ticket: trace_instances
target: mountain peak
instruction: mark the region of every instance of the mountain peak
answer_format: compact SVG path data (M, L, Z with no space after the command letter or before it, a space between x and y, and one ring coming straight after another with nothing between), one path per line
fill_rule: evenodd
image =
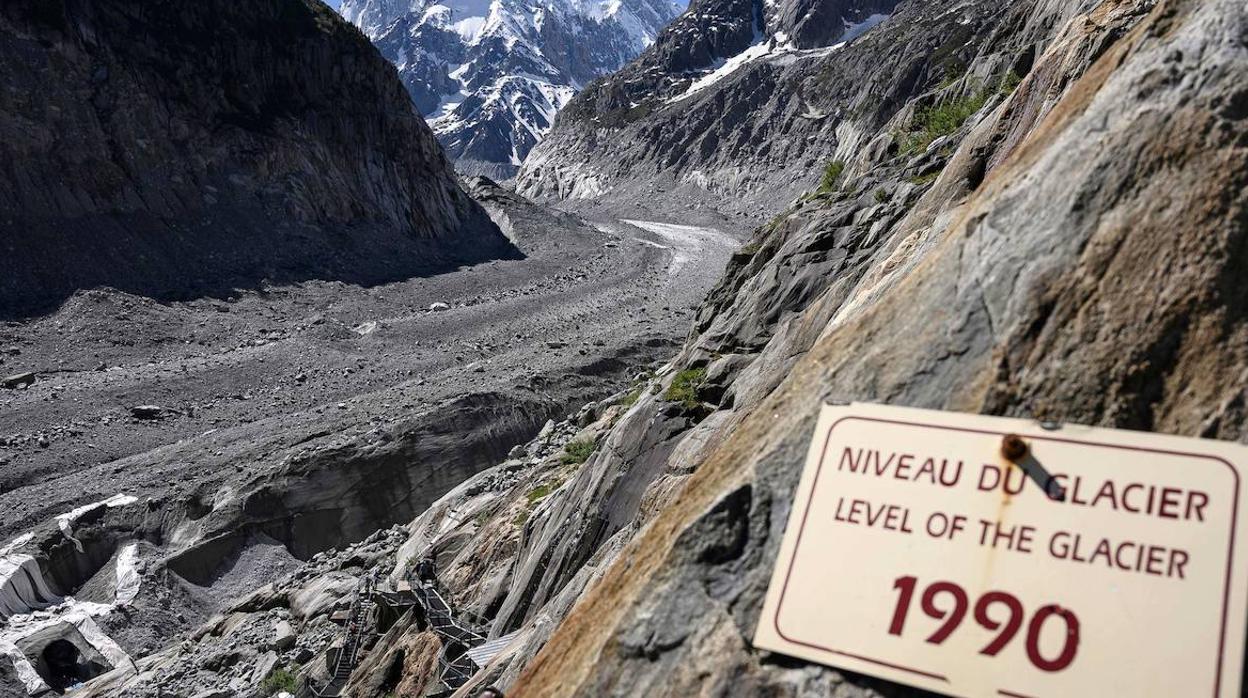
M509 178L532 148L552 126L554 115L586 84L623 66L653 43L661 30L681 9L669 0L344 0L341 12L375 42L384 56L396 65L404 85L448 152L464 171Z

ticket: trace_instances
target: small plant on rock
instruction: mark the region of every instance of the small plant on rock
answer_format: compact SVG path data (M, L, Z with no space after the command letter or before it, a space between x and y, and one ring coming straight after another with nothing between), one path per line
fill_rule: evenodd
M838 160L827 163L819 187L819 193L830 193L836 190L839 180L845 169L845 162Z
M688 409L697 408L701 403L699 396L699 390L706 379L707 371L705 367L685 369L677 374L663 396L665 400L680 403Z
M925 186L935 181L940 175L942 171L938 170L924 175L916 176L909 179L910 183L920 186Z
M617 403L626 409L632 407L640 399L642 392L642 388L635 388L629 392Z
M573 441L569 443L565 446L565 451L560 458L560 462L566 465L571 464L580 464L585 462L596 449L596 442L592 440L586 439Z
M998 92L1003 96L1008 96L1018 87L1023 78L1017 74L1014 70L1010 70L1002 79L999 85Z
M265 696L269 696L284 692L294 694L297 688L297 680L295 675L288 670L279 668L263 680L260 687Z
M908 134L899 134L900 150L903 155L910 155L924 152L933 141L956 132L966 121L986 104L990 93L984 89L974 94L956 99L924 109L917 112Z
M531 490L526 495L526 499L529 505L535 504L549 495L553 488L549 483L543 483Z

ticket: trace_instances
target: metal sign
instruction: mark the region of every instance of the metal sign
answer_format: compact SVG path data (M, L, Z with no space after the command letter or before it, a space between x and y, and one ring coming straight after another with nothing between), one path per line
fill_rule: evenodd
M1248 466L1248 449L1237 444L1067 425L1047 429L1035 422L863 404L825 407L816 428L754 641L758 647L955 696L1025 698L1056 696L1239 696L1244 648L1248 572L1241 469Z

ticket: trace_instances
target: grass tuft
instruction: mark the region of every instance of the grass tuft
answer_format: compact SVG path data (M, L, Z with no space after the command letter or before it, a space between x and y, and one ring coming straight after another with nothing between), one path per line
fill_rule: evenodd
M285 669L278 669L262 681L261 685L261 689L265 695L271 695L282 692L295 693L297 686L296 675Z
M927 174L910 178L908 182L920 186L925 186L935 181L940 176L941 172L938 170Z
M706 378L706 367L686 369L677 374L663 396L665 400L680 403L687 408L692 409L701 404L698 393Z
M957 99L920 110L915 116L908 133L899 135L900 150L903 155L917 154L925 151L930 144L940 138L956 132L966 121L987 103L989 93L980 91L975 94Z
M542 483L526 494L526 500L529 505L535 504L543 499L553 491L553 487L547 483Z
M596 449L597 443L592 440L586 439L569 442L565 447L565 451L560 458L560 462L565 465L572 464L579 464L583 463L593 454Z
M618 404L626 410L636 404L640 398L644 393L645 384L643 383L636 386L620 400Z
M818 191L820 193L830 193L836 190L840 179L846 167L844 161L836 160L828 163L825 167Z
M1002 79L998 87L998 92L1003 96L1009 96L1018 87L1023 78L1017 74L1014 70L1010 70Z

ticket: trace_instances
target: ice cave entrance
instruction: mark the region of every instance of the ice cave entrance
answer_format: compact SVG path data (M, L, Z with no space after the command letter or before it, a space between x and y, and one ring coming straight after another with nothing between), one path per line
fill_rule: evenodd
M30 636L22 644L24 653L32 660L39 675L49 687L58 692L64 692L113 669L108 660L86 640L76 627L69 623L61 623Z

